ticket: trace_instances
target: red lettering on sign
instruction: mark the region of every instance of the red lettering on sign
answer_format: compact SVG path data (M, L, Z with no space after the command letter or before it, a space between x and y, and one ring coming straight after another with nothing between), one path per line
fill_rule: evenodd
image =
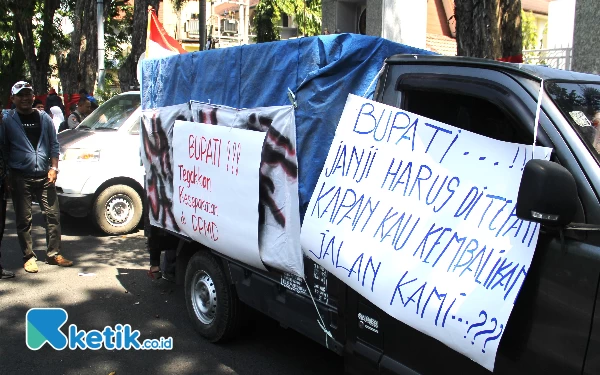
M216 223L210 221L204 220L201 216L192 215L192 229L195 231L216 242L219 239L218 234L218 229Z
M221 146L222 142L220 138L214 138L198 137L194 135L190 135L188 139L188 154L189 158L204 162L204 163L220 167Z

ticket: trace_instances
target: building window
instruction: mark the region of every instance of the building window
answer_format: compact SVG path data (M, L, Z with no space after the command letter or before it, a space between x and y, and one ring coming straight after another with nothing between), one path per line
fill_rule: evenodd
M282 13L281 17L282 21L282 26L285 27L289 27L289 18L287 14L283 13Z

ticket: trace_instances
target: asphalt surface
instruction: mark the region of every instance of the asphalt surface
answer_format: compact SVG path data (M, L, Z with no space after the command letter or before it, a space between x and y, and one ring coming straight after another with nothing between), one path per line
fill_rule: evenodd
M148 262L142 230L125 236L104 236L86 220L62 216L62 254L75 262L74 267L64 268L45 264L45 231L39 207L34 206L34 249L38 257L39 274L27 274L22 267L22 255L17 241L12 206L9 202L9 211L1 250L3 267L16 273L15 279L0 279L0 374L211 374L342 374L343 363L340 357L294 331L281 328L275 321L255 313L234 341L221 345L211 344L196 334L188 317L185 305L183 287L163 280L152 281L146 274ZM106 326L128 324L141 332L141 338L173 337L172 351L101 350L55 350L47 344L34 352L25 345L25 317L28 309L39 307L62 307L69 313L68 321L62 328L66 334L69 324L76 324L79 330L101 330Z

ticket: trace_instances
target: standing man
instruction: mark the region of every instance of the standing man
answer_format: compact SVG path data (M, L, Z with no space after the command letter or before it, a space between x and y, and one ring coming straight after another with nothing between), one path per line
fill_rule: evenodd
M5 227L7 202L5 192L6 185L5 180L7 167L5 158L6 156L3 147L0 151L0 247L2 241ZM12 278L16 275L12 272L4 269L0 263L0 279L5 278ZM3 141L4 133L4 126L2 123L3 115L3 111L0 111L0 147L2 147L4 143Z
M81 96L77 104L77 109L71 113L68 119L68 123L69 129L73 129L77 127L80 123L91 111L91 102L85 96Z
M15 210L18 240L24 255L24 270L31 273L38 272L37 259L32 248L31 228L32 224L32 198L36 197L45 213L47 246L46 263L66 267L72 266L73 262L59 255L61 239L60 214L55 184L58 172L59 145L52 120L45 112L40 112L32 108L33 98L33 88L28 82L20 81L13 85L11 90L12 100L15 105L15 111L11 111L3 120L7 153L13 204Z

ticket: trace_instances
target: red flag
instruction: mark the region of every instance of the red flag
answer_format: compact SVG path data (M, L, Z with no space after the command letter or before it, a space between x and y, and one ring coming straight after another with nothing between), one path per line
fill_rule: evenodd
M146 51L146 58L159 58L187 52L178 41L168 35L163 26L159 21L154 9L150 6L148 9L149 16L148 17L148 25Z

